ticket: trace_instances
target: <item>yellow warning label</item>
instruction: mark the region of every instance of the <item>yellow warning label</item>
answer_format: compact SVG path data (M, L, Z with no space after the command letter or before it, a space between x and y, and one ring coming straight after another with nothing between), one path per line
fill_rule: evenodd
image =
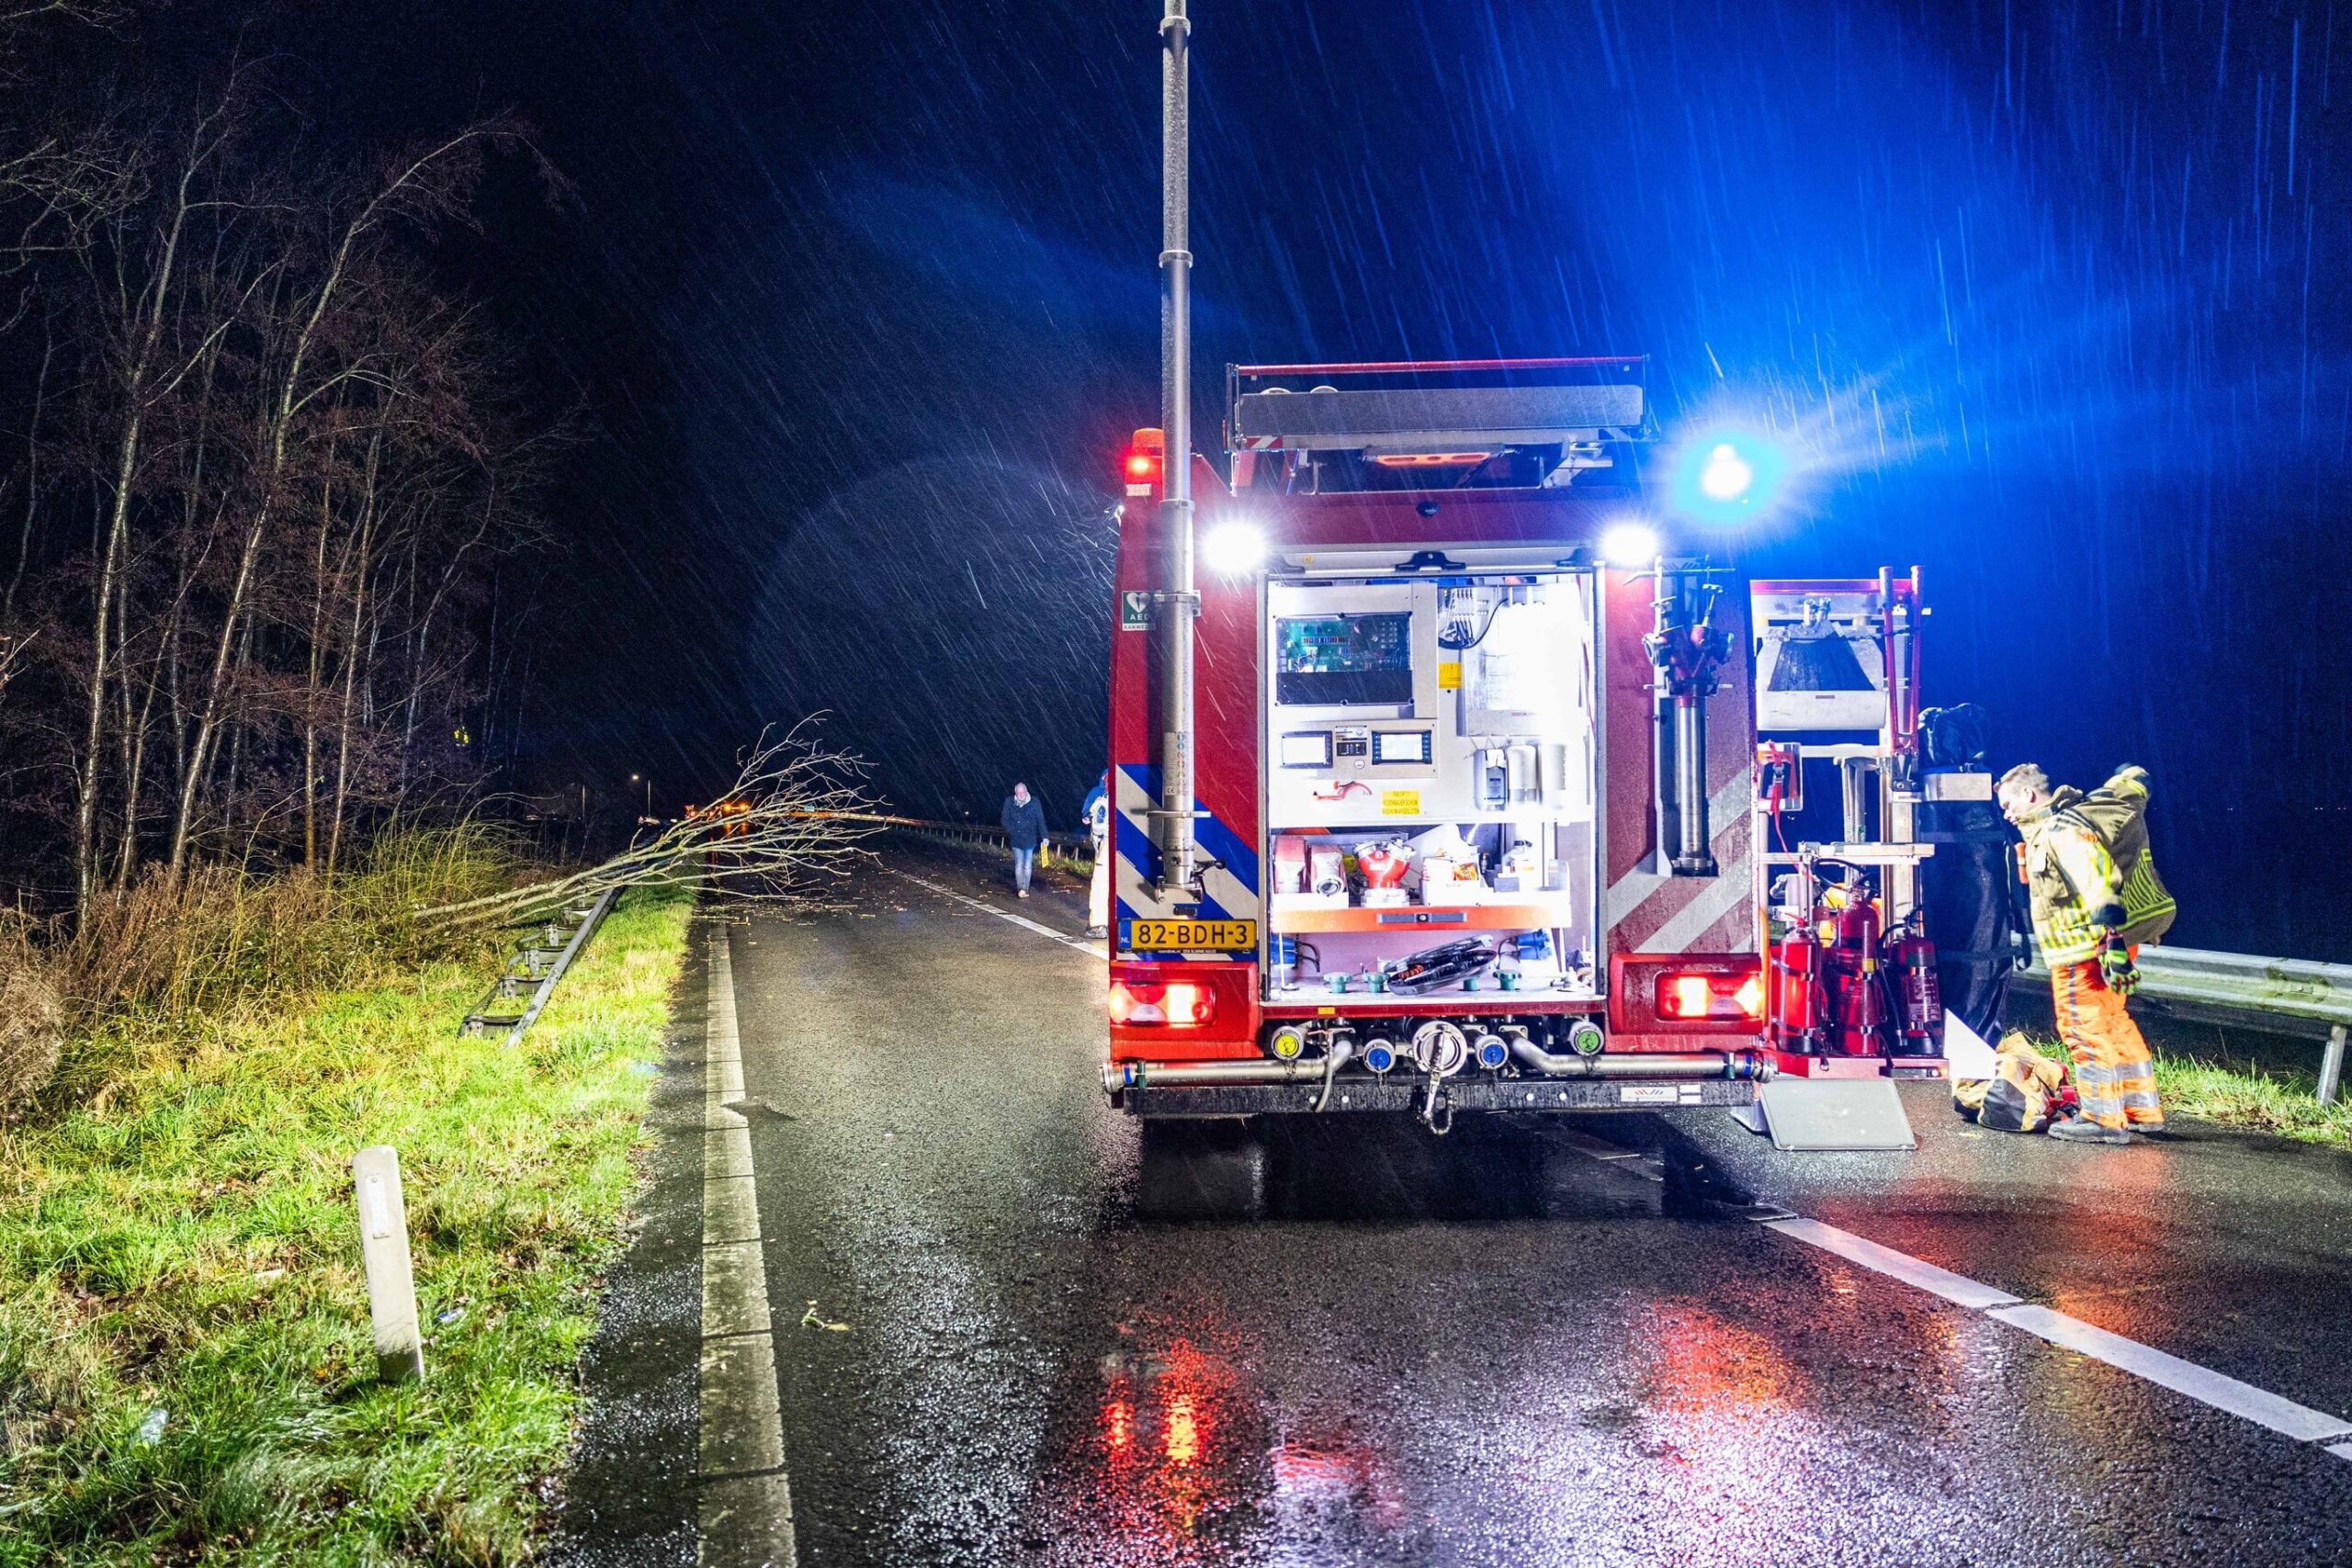
M1387 789L1381 792L1381 808L1383 816L1396 817L1419 817L1421 809L1421 792L1417 789Z
M1461 688L1463 682L1462 664L1458 661L1441 662L1438 668L1438 683L1441 690L1455 690Z

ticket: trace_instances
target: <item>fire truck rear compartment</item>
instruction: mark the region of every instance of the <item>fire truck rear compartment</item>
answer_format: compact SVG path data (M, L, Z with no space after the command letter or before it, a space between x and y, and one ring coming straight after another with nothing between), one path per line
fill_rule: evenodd
M1498 998L1595 999L1596 859L1593 581L1583 571L1488 572L1404 577L1386 568L1379 574L1276 579L1266 587L1261 701L1269 878L1263 999L1272 1012L1342 1001L1351 1010L1401 1014Z

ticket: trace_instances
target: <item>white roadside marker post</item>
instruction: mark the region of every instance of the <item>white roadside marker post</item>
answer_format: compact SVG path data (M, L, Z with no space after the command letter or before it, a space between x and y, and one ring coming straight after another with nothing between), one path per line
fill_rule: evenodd
M373 1145L356 1154L353 1168L379 1378L390 1383L422 1379L424 1369L397 1153L390 1145Z

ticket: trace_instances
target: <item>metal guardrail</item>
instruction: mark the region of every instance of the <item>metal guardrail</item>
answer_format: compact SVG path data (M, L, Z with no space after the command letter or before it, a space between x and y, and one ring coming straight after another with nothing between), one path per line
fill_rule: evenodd
M1010 854L1009 838L1001 827L974 823L948 823L900 818L876 818L895 829L934 841L961 847L977 848ZM1050 866L1052 853L1058 852L1069 865L1091 869L1094 859L1091 835L1049 832L1042 847L1038 863Z
M537 1020L557 985L611 908L620 889L609 886L591 903L571 907L565 913L576 923L567 929L552 919L542 928L536 942L525 943L459 1028L460 1036L478 1036L498 1028L507 1031L504 1045L514 1048ZM500 1002L526 995L528 999L519 1014L490 1010Z
M2324 1043L2318 1087L2319 1101L2335 1103L2341 1090L2347 1040L2352 1033L2352 965L2160 946L2142 948L2137 959L2143 980L2133 998L2169 1016ZM2024 975L2046 981L2049 973L2037 957Z

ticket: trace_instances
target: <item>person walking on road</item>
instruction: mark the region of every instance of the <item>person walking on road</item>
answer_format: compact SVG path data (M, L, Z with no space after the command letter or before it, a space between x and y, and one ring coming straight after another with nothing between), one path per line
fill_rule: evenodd
M2165 1124L2148 1047L2123 1001L2139 982L2135 960L2138 943L2158 940L2171 923L2176 906L2156 876L2144 821L2148 793L2144 770L2127 767L2089 796L2068 786L2053 789L2042 767L2026 762L2009 770L1998 782L1997 795L2004 814L2022 835L2021 872L2029 891L2035 940L2052 976L2054 1021L2073 1060L2080 1111L2051 1125L2051 1135L2067 1141L2109 1145L2128 1144L2132 1130L2160 1134Z
M1041 804L1033 797L1024 782L1016 782L1001 812L1001 825L1006 833L1013 856L1016 897L1027 898L1035 854L1047 834Z
M1109 796L1110 775L1108 770L1083 799L1080 815L1091 839L1093 855L1089 900L1089 938L1108 936L1111 898L1109 833L1111 806Z

